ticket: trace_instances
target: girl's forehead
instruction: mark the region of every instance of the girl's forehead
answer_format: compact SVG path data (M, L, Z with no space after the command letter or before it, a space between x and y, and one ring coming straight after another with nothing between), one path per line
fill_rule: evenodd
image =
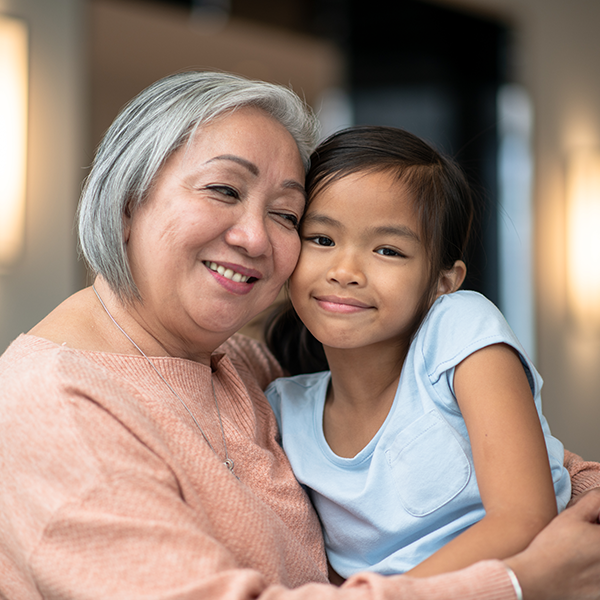
M330 207L349 206L355 204L369 206L374 209L412 208L414 204L410 193L405 183L399 179L395 173L387 171L362 171L354 173L349 173L337 178L327 181L310 195L307 213L329 205Z
M364 232L397 228L411 229L418 239L420 230L419 219L412 200L403 183L390 173L354 173L331 183L315 194L309 205L304 218L305 223L319 223L352 230L358 234Z

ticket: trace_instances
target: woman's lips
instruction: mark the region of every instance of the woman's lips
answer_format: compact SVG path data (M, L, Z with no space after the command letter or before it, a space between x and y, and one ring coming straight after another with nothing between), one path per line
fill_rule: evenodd
M245 268L240 266L227 263L217 263L213 261L203 261L203 263L211 274L222 287L235 294L242 295L248 293L263 275L257 271Z

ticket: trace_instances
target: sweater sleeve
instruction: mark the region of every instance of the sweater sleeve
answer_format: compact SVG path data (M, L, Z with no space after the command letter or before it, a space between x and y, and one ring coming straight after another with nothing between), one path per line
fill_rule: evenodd
M585 461L579 456L565 449L565 457L564 462L565 466L569 472L571 478L572 488L572 501L575 500L584 493L592 489L600 486L600 463L591 461Z
M384 576L373 573L360 573L353 576L338 588L330 585L316 584L307 584L291 591L276 585L266 589L256 598L262 600L516 600L516 594L503 563L499 561L484 561L463 570L424 579L412 578L404 575L398 576Z

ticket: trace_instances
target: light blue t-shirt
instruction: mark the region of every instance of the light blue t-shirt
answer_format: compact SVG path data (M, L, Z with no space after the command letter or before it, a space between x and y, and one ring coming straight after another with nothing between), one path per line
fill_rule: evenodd
M321 519L328 556L333 568L344 578L365 569L385 574L402 573L415 566L483 517L485 513L478 490L467 430L453 391L454 368L470 354L491 344L506 343L518 351L528 377L545 436L559 510L564 509L570 497L570 476L563 466L564 448L552 435L540 409L542 380L502 315L490 301L476 292L461 291L438 297L412 342L404 364L394 402L384 423L368 445L353 458L342 458L331 452L323 433L323 410L331 373L326 372L279 379L273 382L266 392L279 424L283 445L299 482L307 488Z

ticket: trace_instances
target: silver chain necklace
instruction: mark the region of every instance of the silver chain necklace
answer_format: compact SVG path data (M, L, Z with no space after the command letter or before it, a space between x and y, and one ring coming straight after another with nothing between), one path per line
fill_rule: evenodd
M146 360L159 377L165 384L182 405L190 416L210 448L218 458L217 453L191 411L183 400L165 378L152 361L118 323L112 315L100 296L93 283L92 288L101 305L111 320L115 325ZM234 462L229 456L219 407L215 391L214 384L211 372L211 382L213 397L217 411L225 454L225 459L223 463L235 477L239 479L234 471Z

